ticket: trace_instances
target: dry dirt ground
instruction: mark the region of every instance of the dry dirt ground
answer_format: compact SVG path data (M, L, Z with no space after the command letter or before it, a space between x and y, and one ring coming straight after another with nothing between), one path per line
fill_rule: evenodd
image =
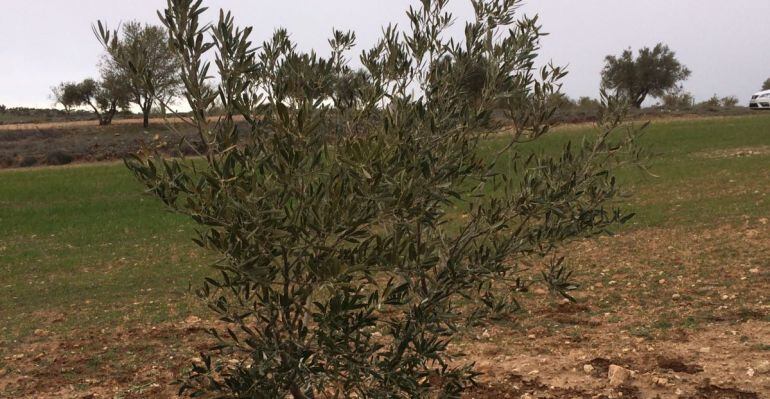
M467 393L466 398L636 398L737 399L770 398L770 223L764 217L734 225L638 230L600 239L575 243L567 249L584 285L576 295L578 303L566 303L537 288L523 295L524 312L512 319L474 329L452 346L452 352L466 354L484 374L477 388ZM177 324L119 326L98 330L80 330L64 335L53 334L47 329L61 319L51 314L50 323L12 347L0 341L0 397L19 398L162 398L175 396L174 384L194 357L210 343L201 330L207 323L193 316ZM607 374L618 365L627 378L611 381Z
M82 125L77 122L69 122L69 124L49 127L39 127L35 129L0 129L0 168L23 167L46 165L60 165L75 162L93 162L123 159L127 155L137 152L145 144L165 143L165 154L177 154L177 144L183 138L195 142L197 137L192 130L181 124L171 127L161 124L156 124L145 130L135 124L117 124L113 126L101 127L90 125ZM195 153L187 146L183 146L183 151L188 154Z

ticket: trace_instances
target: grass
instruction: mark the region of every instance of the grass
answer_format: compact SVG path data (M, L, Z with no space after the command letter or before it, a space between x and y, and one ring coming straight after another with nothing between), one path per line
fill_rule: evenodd
M112 326L117 323L158 322L183 318L198 305L188 297L188 285L194 285L209 273L207 256L190 242L194 226L181 216L169 213L155 200L142 194L142 189L121 163L53 168L0 171L0 337L12 341L39 328L63 331L79 328ZM650 127L644 139L657 153L652 170L654 177L634 169L619 170L619 180L631 196L621 204L639 215L625 229L679 226L707 226L725 223L740 223L745 219L770 215L770 115L753 115L744 117L716 118L657 122ZM567 128L555 132L537 143L532 149L553 149L588 132L587 128ZM759 153L748 156L734 156L737 149L753 148ZM657 328L670 328L670 322L663 320Z

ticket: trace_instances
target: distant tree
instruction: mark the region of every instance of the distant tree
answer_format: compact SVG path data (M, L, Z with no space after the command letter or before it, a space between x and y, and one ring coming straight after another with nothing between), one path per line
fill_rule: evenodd
M762 88L763 92L765 90L770 90L770 78L768 78L763 84Z
M663 108L667 110L683 110L692 108L695 104L695 100L691 93L685 91L680 87L668 91L661 98Z
M103 58L100 67L103 75L110 74L127 81L131 96L130 101L139 107L143 115L143 125L146 129L149 125L149 119L153 104L159 104L160 108L165 112L165 105L173 98L178 95L181 87L181 81L178 74L179 68L179 61L176 55L170 50L165 29L158 26L154 26L132 21L125 24L120 30L108 31L100 21L94 31L100 41L105 47L107 52Z
M334 85L332 99L338 108L344 109L357 108L363 101L367 86L371 84L371 77L363 70L359 70L341 73L336 79Z
M737 106L740 101L737 97L733 96L726 96L728 97L724 97L720 100L721 106L727 108L731 108Z
M56 87L55 94L57 96L57 101L67 109L72 109L78 107L90 107L99 119L99 125L107 125L111 124L112 120L118 109L125 109L129 107L129 97L130 93L126 82L118 77L108 75L100 83L90 78L84 80L78 83L68 82L62 83Z
M706 100L697 104L699 108L703 108L709 110L716 110L721 107L722 104L720 99L715 93L713 96Z
M92 95L96 85L94 79L86 79L81 82L63 82L56 86L52 90L56 103L62 105L68 112L74 108L85 105L84 99Z
M605 58L605 65L602 74L602 83L603 87L616 90L627 95L628 99L633 106L640 108L645 99L649 96L658 98L664 96L668 90L676 87L677 83L687 79L692 72L677 60L674 52L666 45L659 43L652 49L645 47L639 50L638 54L635 59L631 49L627 49L618 57L610 55Z

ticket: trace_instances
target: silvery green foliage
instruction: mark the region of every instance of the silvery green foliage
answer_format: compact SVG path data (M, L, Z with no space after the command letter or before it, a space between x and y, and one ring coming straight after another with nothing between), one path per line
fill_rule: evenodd
M355 41L354 33L334 32L329 56L299 52L284 29L258 47L250 41L251 28L237 28L230 13L221 13L217 24L201 24L202 1L172 0L160 15L183 66L181 73L194 124L205 144L200 159L165 159L148 151L127 160L127 165L155 196L177 211L190 216L200 226L196 243L219 255L217 278L207 279L198 292L224 324L210 330L221 342L196 365L181 390L237 398L367 397L374 398L458 397L476 375L472 366L450 356L446 348L461 329L518 310L515 292L521 281L520 261L526 257L547 255L567 240L598 234L629 216L603 206L618 194L610 170L620 155L630 153L635 133L613 142L624 104L605 97L606 108L599 134L554 156L519 157L521 143L546 135L553 110L548 99L557 91L565 70L551 66L537 70L534 65L541 31L536 18L516 17L517 0L473 0L477 19L466 23L464 41L447 40L445 30L454 20L446 11L446 0L425 0L407 12L412 25L404 31L388 25L376 46L360 54L361 71L350 68L348 54ZM542 276L556 291L564 293L575 286L564 280L570 276L560 261ZM506 142L491 152L480 151L492 133ZM225 114L212 120L206 112L217 99ZM213 65L206 61L206 53L215 53ZM213 73L219 88L211 90Z

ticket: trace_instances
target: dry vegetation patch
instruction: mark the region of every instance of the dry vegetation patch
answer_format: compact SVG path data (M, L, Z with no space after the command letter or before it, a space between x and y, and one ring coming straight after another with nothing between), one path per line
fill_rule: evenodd
M763 146L748 147L744 147L725 149L714 150L694 153L692 156L700 158L715 159L736 158L758 156L762 156L770 154L770 146L762 145Z

